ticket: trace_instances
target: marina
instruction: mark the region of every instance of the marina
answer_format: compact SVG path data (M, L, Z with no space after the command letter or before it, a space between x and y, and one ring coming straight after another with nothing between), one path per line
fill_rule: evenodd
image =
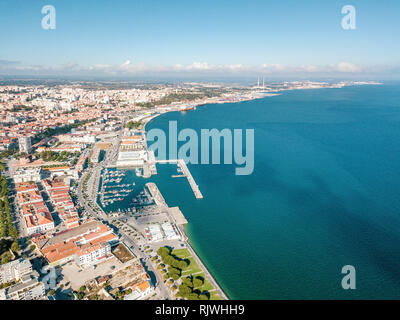
M141 191L135 196L133 194L135 190L136 182L125 183L127 172L122 170L113 170L110 168L106 168L103 172L101 176L100 193L100 204L104 207L120 202L124 201L132 196L129 208L124 211L128 212L132 212L132 210L136 212L136 207L148 205L152 203L150 196L147 190L145 189ZM118 212L121 212L120 208Z

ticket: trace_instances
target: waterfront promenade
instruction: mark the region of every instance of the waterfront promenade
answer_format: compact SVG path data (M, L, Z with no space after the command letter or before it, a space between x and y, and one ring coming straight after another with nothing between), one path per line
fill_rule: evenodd
M204 273L207 279L208 279L219 295L223 300L228 300L228 298L206 267L205 265L188 242L188 238L184 230L183 225L187 224L187 220L183 215L179 208L168 208L164 198L155 183L147 183L146 186L149 190L156 204L162 208L170 209L166 211L171 221L173 221L178 225L179 231L183 238L183 242L185 243L185 247L189 250L192 256L195 260ZM179 210L179 214L175 212ZM178 220L176 217L180 216Z
M190 252L192 256L200 267L204 273L206 277L210 282L217 292L223 301L224 300L229 300L229 299L225 293L218 284L214 278L208 270L205 265L195 251L191 246L187 240L185 240L185 243L187 248Z

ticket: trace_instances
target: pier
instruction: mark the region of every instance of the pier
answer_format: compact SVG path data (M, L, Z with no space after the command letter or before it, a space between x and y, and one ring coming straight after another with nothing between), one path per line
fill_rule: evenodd
M203 195L200 191L199 187L196 183L187 166L184 160L180 159L177 159L173 160L158 160L155 162L160 163L176 163L178 167L182 170L182 175L179 176L186 176L187 179L191 187L196 198L197 199L203 199Z
M166 203L164 198L160 192L156 184L154 183L147 183L145 186L147 187L156 205L162 208L168 208L168 206Z

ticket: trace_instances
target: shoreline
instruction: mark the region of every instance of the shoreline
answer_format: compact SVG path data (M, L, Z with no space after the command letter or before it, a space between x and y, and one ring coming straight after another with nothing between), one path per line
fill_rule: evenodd
M186 231L184 227L178 226L179 230L184 236L184 242L186 247L189 251L196 262L200 267L204 273L206 277L212 285L222 300L230 300L227 294L221 287L213 274L209 270L199 255L194 249L190 243L190 234ZM143 128L144 134L146 134L146 125L152 120L163 114L171 112L178 112L181 110L177 109L178 110L170 110L162 113L158 113L150 116L143 119L144 123ZM195 106L198 107L208 105L208 103L202 103ZM147 144L146 135L144 135L145 137L144 141L147 149ZM225 102L228 103L236 103L234 102ZM237 102L242 102L241 100ZM251 99L254 100L256 99Z
M216 279L209 270L201 258L194 249L192 245L191 245L189 241L188 232L184 230L183 226L181 229L187 239L185 239L185 243L188 249L198 264L202 269L204 273L217 292L220 296L222 300L231 300L228 296L226 292L222 289L220 285Z
M186 231L184 227L179 227L179 228L185 237L184 243L206 275L208 276L210 282L223 300L231 300L226 293L221 287L216 279L209 270L201 258L197 253L189 242L190 234ZM236 103L261 99L274 96L279 96L285 91L317 89L340 89L347 86L374 85L378 85L382 83L365 83L360 84L354 83L353 84L327 87L309 88L303 88L289 89L283 90L276 92L264 93L263 97L255 97L250 99L246 99L235 101L206 102L202 102L191 104L195 108L215 104ZM144 132L144 139L146 148L147 150L146 126L153 120L161 115L172 112L186 112L192 110L185 110L179 109L186 104L182 103L180 106L176 106L172 109L166 110L162 110L165 112L158 112L142 119L143 125L142 131Z

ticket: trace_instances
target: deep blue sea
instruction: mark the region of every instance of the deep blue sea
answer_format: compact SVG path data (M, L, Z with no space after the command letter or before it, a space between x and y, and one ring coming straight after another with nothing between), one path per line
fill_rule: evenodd
M400 298L400 84L393 83L379 86L356 86L337 89L320 89L282 92L282 95L247 102L204 106L185 113L175 112L162 115L149 123L146 129L160 128L168 132L168 121L178 121L178 130L183 128L202 129L246 128L255 130L255 167L252 176L235 176L235 165L188 165L204 196L204 200L196 200L186 179L170 177L177 172L174 165L158 165L159 175L149 180L156 181L169 206L179 206L189 222L187 229L192 244L229 297L233 299L362 299ZM343 290L341 268L346 265L353 265L356 270L356 290Z

